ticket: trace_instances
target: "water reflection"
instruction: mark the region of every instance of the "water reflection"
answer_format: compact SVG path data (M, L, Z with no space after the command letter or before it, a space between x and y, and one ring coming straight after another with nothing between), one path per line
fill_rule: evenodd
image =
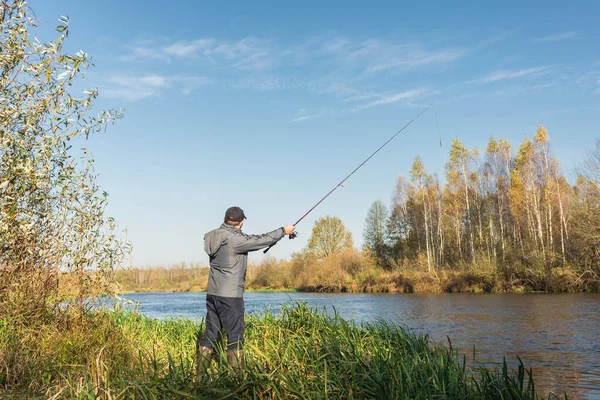
M569 398L600 399L600 294L564 294L556 295L534 294L506 295L442 294L406 295L282 293L246 293L246 309L249 314L258 314L269 308L275 313L279 313L282 304L304 301L331 314L336 311L344 318L354 320L359 323L375 322L380 318L400 325L414 332L428 334L433 340L446 343L449 336L453 345L472 362L472 348L476 348L476 361L486 364L501 363L504 356L512 367L517 365L517 356L521 357L526 367L532 368L537 387L542 392L568 393ZM205 293L149 293L127 295L126 298L140 303L142 313L157 318L174 317L201 318L204 314Z

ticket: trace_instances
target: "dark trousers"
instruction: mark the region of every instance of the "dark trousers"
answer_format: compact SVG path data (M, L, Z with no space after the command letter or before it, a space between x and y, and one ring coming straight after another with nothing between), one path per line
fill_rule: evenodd
M245 324L244 323L244 302L243 298L230 298L211 295L207 295L206 300L206 305L207 313L205 321L206 328L204 334L197 344L214 349L220 337L221 331L224 330L228 339L228 350L235 350L243 348Z

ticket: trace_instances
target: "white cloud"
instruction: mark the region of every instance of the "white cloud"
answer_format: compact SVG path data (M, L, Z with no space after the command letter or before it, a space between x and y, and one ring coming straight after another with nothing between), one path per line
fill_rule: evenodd
M305 121L311 119L318 118L324 116L324 113L320 112L322 113L319 113L308 115L301 116L297 117L292 120L294 122L300 122Z
M347 36L331 33L312 37L292 45L283 42L277 38L262 38L251 36L234 39L204 37L188 40L172 40L160 38L137 42L128 47L128 54L121 60L134 61L158 60L171 63L168 70L176 72L191 68L218 79L223 87L264 91L302 89L318 95L334 96L342 103L354 103L355 107L349 111L356 111L383 105L418 99L434 92L430 89L419 88L402 92L393 92L389 87L397 87L397 82L389 82L389 76L430 66L444 67L459 60L480 47L489 45L504 38L504 34L482 41L479 45L469 48L451 45L446 41L422 42L376 38L355 39ZM110 95L123 97L133 100L154 96L170 88L179 90L185 94L191 93L199 84L186 84L164 74L156 74L109 82L108 89ZM482 82L492 81L537 73L542 75L544 67L537 69L518 71L501 71L487 77L481 78ZM315 110L294 117L293 121L298 122L327 115L332 113Z
M594 70L586 73L578 77L575 82L580 85L586 89L590 89L590 86L593 87L595 86L594 91L595 94L600 94L600 71Z
M362 101L371 99L376 98L380 98L386 95L381 93L368 92L364 92L364 93L352 95L343 100L345 101L343 102L351 102Z
M511 86L497 91L492 95L497 96L507 96L516 95L524 93L536 93L546 89L551 88L556 86L556 82L550 82L550 83L528 86L517 85Z
M305 108L298 110L297 115L292 121L295 122L302 122L308 120L322 117L328 114L325 110L319 110L303 109Z
M277 58L273 56L274 49L271 41L252 37L248 37L238 40L229 40L210 38L201 38L189 41L178 41L168 44L148 44L128 46L128 54L118 58L123 61L142 61L152 59L167 61L174 59L200 59L212 63L225 63L233 67L241 69L256 68L263 68L274 64Z
M579 38L582 31L566 31L568 32L563 32L543 37L536 38L532 39L532 41L537 42L558 41L575 39Z
M168 87L169 85L168 81L169 79L168 77L156 75L148 75L138 78L140 83L151 87Z
M351 86L351 80L341 81L333 81L336 76L326 76L308 84L307 88L314 93L321 95L334 95L342 98L342 101L347 102L366 100L372 98L381 97L385 94L371 91L373 90L360 90Z
M482 49L487 47L491 45L504 40L510 37L513 33L512 31L501 31L503 32L499 32L492 36L481 40L478 43L476 47L478 49Z
M230 86L236 89L251 89L259 91L268 91L288 89L295 86L293 80L275 76L262 76L260 77L250 77L234 80L230 84Z
M403 100L405 101L421 97L428 94L434 94L431 90L427 88L418 88L398 93L384 96L374 101L354 107L352 111L357 111L382 105L390 104L398 102Z
M134 46L129 48L130 54L123 56L119 57L120 60L126 61L138 59L143 59L160 58L162 55L158 53L154 50L150 48L142 47L138 47Z
M297 50L301 51L310 51L314 57L328 65L349 66L363 70L366 74L371 74L389 70L398 71L404 71L427 65L446 64L462 58L468 53L468 49L451 47L433 48L422 43L410 42L393 42L377 38L354 41L342 36L337 35L333 36L314 37Z
M544 75L548 73L549 66L542 66L533 68L517 70L502 70L493 72L484 77L474 80L465 83L489 83L509 79L513 79L523 77L535 77Z
M189 57L196 56L198 52L200 52L208 50L215 45L215 40L210 38L206 39L199 39L191 42L187 42L183 41L176 42L168 46L162 48L161 50L166 56L181 57Z
M129 101L138 101L150 97L158 95L164 90L174 87L179 88L183 94L189 94L199 87L213 82L206 77L194 76L167 76L151 74L140 76L135 76L128 74L113 74L105 77L105 83L101 85L101 92L108 97L118 98L122 98Z
M237 40L222 39L206 37L193 40L181 40L173 42L150 44L146 41L141 44L129 46L127 55L119 58L125 61L139 61L151 59L169 61L175 59L189 59L204 60L212 65L231 67L237 69L255 69L274 68L282 66L304 66L308 64L317 68L326 68L330 71L340 69L353 72L354 78L360 73L372 74L390 70L395 72L409 70L428 65L443 65L457 60L465 56L468 52L466 48L450 47L437 48L433 46L415 42L394 42L377 38L354 40L335 34L330 34L310 38L296 46L284 46L274 40L250 36Z
M387 56L385 60L381 60L381 62L368 68L368 72L378 72L391 69L396 70L406 70L432 64L446 64L463 57L468 52L464 49L442 49L433 51L429 51L420 49L415 49L404 54L392 56Z

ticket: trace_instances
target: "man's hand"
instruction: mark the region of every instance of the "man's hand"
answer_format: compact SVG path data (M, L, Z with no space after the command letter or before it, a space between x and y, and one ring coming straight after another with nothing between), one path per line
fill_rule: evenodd
M285 231L285 235L289 235L294 232L295 228L295 226L291 225L287 225L283 227L284 231Z

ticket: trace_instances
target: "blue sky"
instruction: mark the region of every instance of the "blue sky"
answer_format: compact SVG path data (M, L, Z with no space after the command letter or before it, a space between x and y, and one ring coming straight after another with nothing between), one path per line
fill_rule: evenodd
M559 2L285 2L104 1L100 2L31 0L30 5L42 22L38 36L49 41L60 14L72 18L66 49L71 52L82 49L93 57L95 64L80 87L99 87L97 109L124 108L126 118L85 143L95 156L100 185L111 195L107 213L114 216L133 244L132 265L166 265L184 261L208 262L203 250L203 234L219 225L228 206L239 205L247 212L246 233L261 233L295 221L363 160L432 101L436 105L387 146L299 225L300 238L282 241L269 253L283 259L305 246L315 220L326 215L339 216L361 246L364 217L373 201L380 199L389 205L398 175L407 175L414 157L420 154L428 172L443 176L449 142L456 136L468 147L484 150L489 136L508 139L515 148L542 123L548 128L552 149L568 176L600 135L600 24L600 3L593 1ZM259 262L264 254L256 253L251 259Z

